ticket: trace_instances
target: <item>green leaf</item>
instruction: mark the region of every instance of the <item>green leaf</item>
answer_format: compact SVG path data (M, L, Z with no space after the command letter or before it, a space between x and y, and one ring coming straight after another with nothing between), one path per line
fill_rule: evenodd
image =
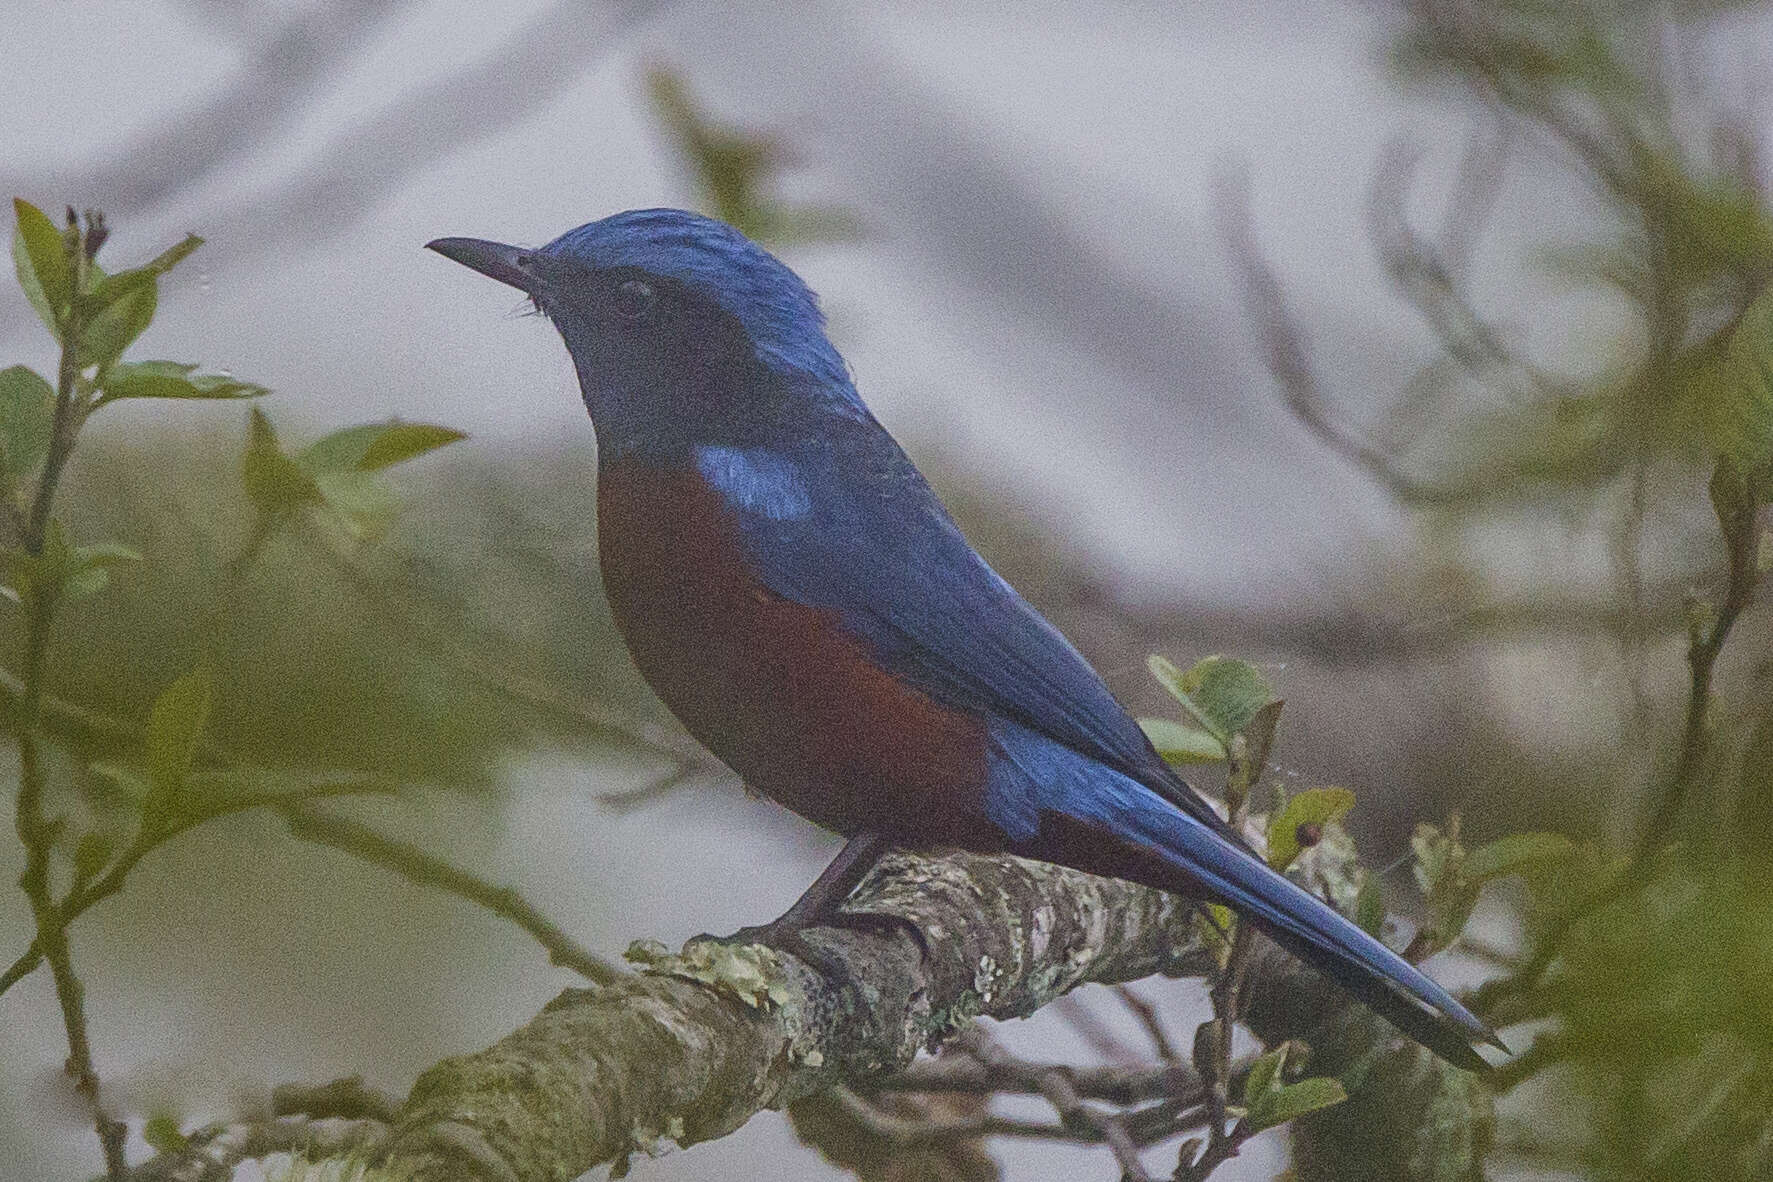
M1153 677L1169 692L1179 700L1187 704L1188 694L1182 687L1183 673L1181 669L1168 659L1158 654L1150 654L1147 659L1147 666Z
M198 373L196 365L164 361L141 362L118 364L110 368L103 379L103 391L97 405L128 398L228 399L254 398L268 393L265 387L239 380L228 374Z
M101 373L108 369L148 326L157 308L157 285L151 277L101 309L86 325L81 335L79 359L82 367L96 366Z
M141 555L131 548L115 542L103 542L73 548L69 556L68 566L62 586L63 595L71 599L83 598L101 591L109 584L111 568L123 563L141 561Z
M1154 677L1182 704L1186 711L1223 743L1229 743L1232 736L1244 730L1263 708L1277 700L1265 678L1249 663L1214 655L1205 658L1185 672L1166 659L1155 654L1148 658L1148 667Z
M101 542L75 547L73 554L76 563L83 567L108 567L127 562L139 562L143 560L142 555L133 548L117 542Z
M1284 1124L1312 1112L1336 1105L1347 1099L1347 1092L1339 1080L1328 1077L1311 1077L1268 1094L1259 1107L1250 1107L1245 1118L1246 1125L1253 1132Z
M1162 655L1152 654L1147 659L1148 668L1152 675L1183 707L1186 712L1223 743L1230 737L1220 734L1213 721L1195 701L1186 685L1187 674Z
M1322 827L1338 821L1352 809L1356 801L1354 793L1343 787L1310 788L1294 796L1270 818L1267 835L1268 861L1273 868L1284 871L1310 842L1301 842L1301 830L1309 826Z
M1273 698L1258 708L1240 730L1246 744L1245 758L1247 770L1244 774L1251 785L1266 767L1268 758L1278 727L1278 721L1285 703L1278 698ZM1248 783L1242 789L1248 791Z
M371 443L358 463L359 467L366 470L378 470L422 455L466 438L465 432L430 424L393 422Z
M1376 939L1383 939L1386 907L1382 876L1369 870L1365 874L1356 898L1353 918L1358 926Z
M38 601L40 597L52 601L66 592L66 583L76 571L72 551L67 542L65 532L59 520L52 517L47 524L40 552L34 555L21 547L6 548L2 555L8 578L7 597L26 604Z
M1467 883L1478 885L1507 876L1531 871L1547 863L1562 860L1574 851L1574 843L1564 835L1544 832L1530 832L1506 836L1470 851L1459 869L1459 877Z
M70 571L62 583L62 595L70 601L88 597L102 591L110 583L110 571L102 565L88 568Z
M25 366L14 366L0 371L0 496L7 495L17 483L41 464L49 449L54 420L55 394L48 381Z
M144 1122L142 1133L144 1139L157 1153L169 1155L183 1152L189 1147L189 1140L180 1130L178 1122L175 1118L157 1114Z
M311 472L346 471L374 471L429 452L465 438L465 433L437 425L391 421L360 425L335 431L312 444L299 454L298 461Z
M1243 1089L1244 1106L1247 1111L1254 1111L1260 1108L1277 1089L1289 1048L1284 1043L1281 1047L1260 1056L1252 1064Z
M195 235L188 236L141 267L130 269L102 279L93 286L87 297L90 306L95 310L108 306L124 296L155 280L181 262L204 243L204 239Z
M1211 655L1199 662L1184 675L1183 682L1194 700L1225 737L1243 731L1263 708L1275 700L1273 690L1259 671L1247 662Z
M326 505L337 513L352 538L377 537L392 523L400 507L399 497L387 481L374 472L348 470L318 472L313 478Z
M151 708L146 737L146 751L148 770L154 793L163 799L169 799L182 785L190 771L211 712L213 692L212 676L206 667L200 667L173 682L156 700Z
M112 783L126 797L139 804L149 798L152 791L151 787L134 768L107 761L96 761L88 764L88 770Z
M1223 762L1227 757L1226 748L1220 740L1207 731L1170 720L1159 718L1140 718L1139 724L1160 755L1171 764L1179 765Z
M310 472L283 453L268 418L255 406L249 416L249 439L243 463L243 479L249 498L265 513L281 513L321 500L321 493Z
M73 295L73 279L64 238L51 219L38 208L20 198L14 198L16 224L13 247L15 270L21 287L48 328L60 340L60 327Z
M1723 455L1728 455L1747 478L1763 483L1773 465L1773 288L1767 289L1752 302L1732 332L1728 346L1729 379L1717 384L1717 394L1708 416L1708 431L1714 447Z

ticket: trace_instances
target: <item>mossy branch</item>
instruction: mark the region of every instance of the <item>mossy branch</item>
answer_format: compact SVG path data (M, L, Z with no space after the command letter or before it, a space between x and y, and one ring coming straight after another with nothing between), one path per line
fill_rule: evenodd
M723 1137L756 1115L842 1084L868 1088L982 1017L1027 1017L1082 983L1119 983L1159 973L1202 976L1214 962L1199 941L1189 902L1174 896L1031 861L960 854L936 857L894 853L858 891L841 926L815 927L807 938L825 954L827 975L787 953L697 940L674 956L655 944L630 951L643 970L600 989L568 989L527 1024L485 1051L443 1061L422 1074L390 1128L319 1160L311 1153L291 1178L346 1176L323 1172L374 1163L361 1177L426 1182L564 1182L603 1162L622 1168L631 1156ZM1263 1040L1324 1037L1315 1071L1388 1053L1420 1084L1422 1065L1414 1051L1391 1050L1396 1037L1376 1019L1355 1022L1338 992L1265 944L1251 964L1250 993L1257 1000L1273 985L1286 995L1283 1006L1252 1001L1251 1025ZM1481 1083L1460 1081L1461 1094L1474 1093L1464 1125L1488 1128L1488 1098ZM141 1168L138 1178L178 1178L170 1155Z

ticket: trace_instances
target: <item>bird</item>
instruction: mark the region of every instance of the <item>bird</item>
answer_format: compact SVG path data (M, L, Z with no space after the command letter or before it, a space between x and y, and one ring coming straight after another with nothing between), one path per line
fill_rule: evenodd
M572 229L537 249L464 236L435 239L427 248L520 291L557 328L573 363L597 444L596 520L602 582L616 625L640 674L690 733L756 791L848 839L832 863L782 917L752 932L784 939L831 915L889 848L950 848L1019 855L1227 905L1444 1060L1475 1071L1488 1066L1472 1043L1502 1044L1486 1024L1418 968L1268 864L1154 749L1143 730L1077 649L976 552L911 459L865 405L809 286L776 256L725 223L681 209L649 208L617 213Z

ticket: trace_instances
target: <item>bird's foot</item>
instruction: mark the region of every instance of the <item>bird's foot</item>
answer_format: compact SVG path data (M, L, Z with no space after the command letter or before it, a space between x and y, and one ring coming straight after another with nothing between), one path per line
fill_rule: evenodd
M843 984L856 984L849 961L824 945L807 939L805 934L810 928L819 927L863 929L882 926L897 926L903 922L896 917L836 911L808 921L785 915L765 924L745 927L725 936L702 934L690 942L709 942L729 946L760 945L789 954L803 961L823 978Z

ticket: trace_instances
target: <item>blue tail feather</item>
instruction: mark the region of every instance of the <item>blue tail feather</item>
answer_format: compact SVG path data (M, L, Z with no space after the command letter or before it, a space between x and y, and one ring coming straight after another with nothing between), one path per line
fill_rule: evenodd
M1487 1066L1469 1045L1473 1040L1500 1045L1490 1028L1423 972L1322 901L1267 865L1224 828L1190 815L1136 781L1056 742L1011 723L994 726L998 758L988 791L987 809L1020 852L1191 894L1205 893L1239 911L1291 952L1331 978L1407 1034L1451 1062L1476 1071Z

